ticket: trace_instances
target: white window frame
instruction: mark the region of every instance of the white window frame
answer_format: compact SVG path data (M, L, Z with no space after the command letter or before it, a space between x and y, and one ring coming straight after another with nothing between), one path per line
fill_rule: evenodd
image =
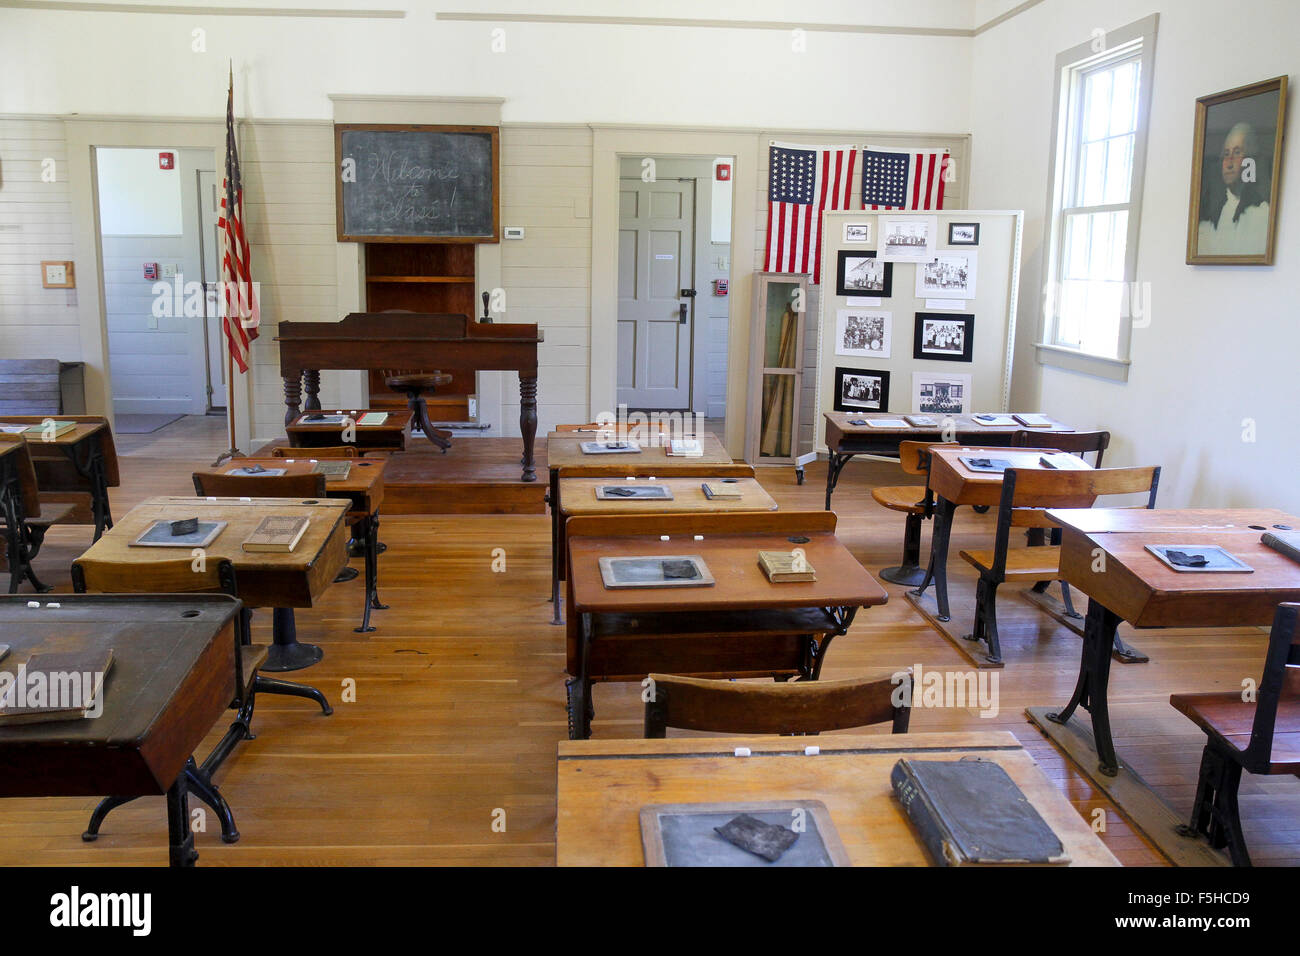
M1082 372L1121 382L1127 380L1130 362L1132 318L1120 321L1116 356L1101 355L1057 344L1055 301L1061 269L1064 212L1074 206L1074 197L1066 194L1076 188L1076 164L1083 110L1077 108L1083 79L1098 68L1137 55L1140 69L1131 184L1128 203L1103 206L1098 211L1124 210L1128 212L1124 270L1126 301L1133 302L1137 270L1137 253L1145 170L1158 13L1097 36L1057 55L1051 154L1052 172L1049 183L1044 245L1045 279L1041 304L1040 340L1036 345L1038 363L1071 371ZM1075 128L1066 127L1075 112Z

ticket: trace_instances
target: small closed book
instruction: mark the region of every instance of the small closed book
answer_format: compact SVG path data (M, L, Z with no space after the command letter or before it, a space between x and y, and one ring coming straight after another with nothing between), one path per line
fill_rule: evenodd
M316 461L312 469L313 473L325 474L327 481L345 480L350 476L351 462L346 459L328 459Z
M703 482L701 487L707 499L724 499L733 500L742 498L743 496L738 483L727 483L723 481Z
M39 438L49 435L59 437L76 428L76 422L70 421L53 421L49 427L43 424L32 425L26 428L25 433L35 438Z
M792 583L816 581L815 570L802 555L798 556L793 552L761 550L758 555L758 564L770 582L777 583Z
M244 551L257 552L292 552L307 529L310 519L303 517L268 515L261 521L257 527L244 541L242 546Z
M361 426L376 426L385 424L389 415L384 412L368 412L361 415L356 423Z
M1015 421L1028 428L1049 428L1053 426L1053 421L1043 414L1017 413L1012 416Z
M667 452L668 456L685 457L703 457L703 447L698 439L676 439L671 441Z
M1267 546L1275 550L1294 561L1300 562L1300 532L1277 532L1265 532L1261 537L1261 542Z
M96 712L106 676L113 663L113 649L34 654L19 667L0 695L0 726L83 719Z
M1061 865L1070 861L1061 841L1002 767L990 760L925 761L902 758L895 764L890 777L893 790L934 862L943 866L996 865Z

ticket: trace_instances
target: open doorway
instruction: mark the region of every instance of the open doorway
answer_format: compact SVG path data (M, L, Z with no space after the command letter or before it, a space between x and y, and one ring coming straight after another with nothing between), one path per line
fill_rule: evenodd
M731 157L635 156L619 157L618 204L618 244L617 402L632 411L692 414L719 437L725 433L728 363L730 245L731 231Z
M215 166L212 150L159 147L98 147L94 150L105 328L111 379L111 396L117 431L124 433L151 433L185 415L201 415L225 405L225 386L221 372L219 342L210 345L210 327L216 323L205 280L215 278L216 254L213 244L215 218L208 206L215 193Z

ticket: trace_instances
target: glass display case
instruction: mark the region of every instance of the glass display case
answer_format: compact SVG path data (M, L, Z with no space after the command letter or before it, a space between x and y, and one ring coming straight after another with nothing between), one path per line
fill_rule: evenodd
M806 274L758 273L754 276L753 308L750 341L749 381L746 440L746 460L752 463L793 463L797 454L801 390L803 379L803 349L810 277Z

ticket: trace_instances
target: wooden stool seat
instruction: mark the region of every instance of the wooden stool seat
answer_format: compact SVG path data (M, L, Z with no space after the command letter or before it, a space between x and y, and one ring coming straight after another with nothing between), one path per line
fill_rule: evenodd
M240 648L241 679L243 688L247 689L253 687L253 681L258 671L268 658L270 650L270 645L259 644L255 645L245 645Z
M394 375L386 378L385 383L387 387L395 391L433 391L438 387L450 384L452 380L452 375L438 371L423 373L414 373Z
M909 514L924 514L926 509L925 500L926 487L922 485L890 486L876 487L871 490L872 498L879 504L888 509Z
M1240 691L1217 693L1188 693L1171 695L1170 704L1208 734L1235 751L1244 754L1250 745L1254 726L1257 703L1243 701ZM1268 774L1300 774L1300 697L1279 701L1268 767L1261 769Z
M1007 550L1005 568L1002 580L1007 581L1055 581L1060 575L1059 567L1061 550L1059 546L1037 546ZM959 556L982 573L991 572L995 563L995 552L991 550L963 551Z

